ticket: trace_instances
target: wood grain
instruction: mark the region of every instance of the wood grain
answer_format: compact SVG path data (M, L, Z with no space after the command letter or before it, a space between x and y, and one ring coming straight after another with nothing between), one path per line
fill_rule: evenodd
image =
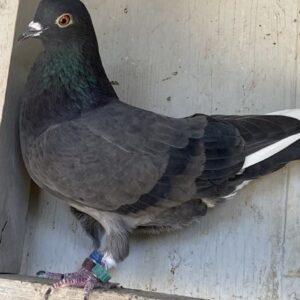
M21 90L20 89L24 81L22 74L16 71L15 64L10 62L14 52L13 48L18 8L18 0L0 0L0 100L0 117L1 121L0 132L0 271L5 272L18 272L20 269L22 254L29 194L29 179L25 174L18 145L19 145L18 134L18 110Z
M17 276L0 276L0 296L1 300L38 300L43 299L44 294L48 290L50 285L47 281L34 278ZM131 299L140 300L194 300L197 298L186 297L139 291L119 289L108 291L93 291L89 299L92 300L133 300ZM71 288L64 288L51 295L51 300L64 300L68 299L77 300L82 300L84 294L77 289Z
M104 65L121 99L131 104L168 115L177 117L195 113L260 114L282 109L299 107L299 14L300 0L88 0L84 1L92 12ZM127 287L210 299L291 300L300 299L299 266L300 261L299 218L300 213L299 200L299 163L295 163L290 167L256 181L242 191L238 196L213 210L198 224L181 232L168 235L150 237L138 236L132 238L130 257L113 272L114 280ZM41 269L64 272L76 270L92 248L91 242L83 233L79 225L63 203L43 192L34 195L32 199L23 258L22 273L32 274Z

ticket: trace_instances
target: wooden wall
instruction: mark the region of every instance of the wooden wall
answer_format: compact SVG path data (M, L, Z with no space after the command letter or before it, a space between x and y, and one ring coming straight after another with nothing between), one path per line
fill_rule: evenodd
M0 108L0 116L1 120L0 131L0 272L19 272L21 263L22 254L29 194L29 179L24 169L19 149L18 128L18 111L23 84L26 77L25 74L28 67L28 56L26 55L27 47L20 48L17 45L13 46L15 41L15 31L19 31L19 24L22 19L21 15L17 23L18 0L0 0ZM21 60L21 52L24 55ZM27 13L25 8L23 14Z
M300 2L296 0L86 0L95 23L104 64L111 80L115 81L120 98L131 104L172 116L184 116L198 112L210 113L245 114L265 113L282 109L299 107L299 42ZM236 197L212 211L197 225L178 233L156 237L133 237L131 243L131 255L113 274L115 280L127 287L179 294L210 299L300 299L300 163L294 163L289 167L250 185ZM31 201L22 267L22 273L32 274L41 269L53 270L62 272L75 270L92 248L91 243L64 205L47 194L35 191ZM23 0L29 8L35 5L31 0Z

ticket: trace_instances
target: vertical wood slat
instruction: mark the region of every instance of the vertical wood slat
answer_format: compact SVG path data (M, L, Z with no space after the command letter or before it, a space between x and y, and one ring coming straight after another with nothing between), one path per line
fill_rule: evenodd
M116 88L121 99L135 105L173 116L183 116L197 112L212 113L262 113L299 106L298 68L299 0L209 0L85 0L91 10L99 40L99 44L104 64L111 79L119 83ZM114 279L128 287L180 294L197 297L220 299L296 299L300 297L300 286L297 276L299 258L298 222L299 208L297 196L299 192L298 181L299 164L294 164L289 172L287 168L253 183L233 199L215 209L197 225L178 233L156 237L136 237L131 240L131 256L114 271ZM41 268L57 271L74 271L91 249L91 244L65 206L45 193L41 193L40 200L32 203L23 262L23 272L33 274Z
M13 48L15 27L17 18L19 0L0 0L0 71L0 113L1 117L0 138L0 272L19 272L22 249L23 237L25 229L25 221L27 206L28 194L21 194L26 191L22 186L19 174L19 165L20 163L18 150L16 150L18 143L16 133L17 123L15 122L16 118L16 101L8 103L4 102L11 96L8 85L8 81L11 57ZM11 114L8 117L7 113Z
M16 43L15 32L20 33L25 29L24 22L32 8L27 1L20 1L20 7L18 0L0 0L0 107L1 120L0 133L0 272L18 273L20 271L23 249L23 244L26 226L26 218L30 193L30 182L27 174L24 168L19 146L18 129L18 112L24 84L28 70L28 66L32 63L31 54L35 53L41 47L22 43L22 45Z
M282 291L283 289L282 299L300 299L300 260L299 258L300 248L300 192L298 187L300 180L299 167L300 169L300 163L295 163L290 168L286 204L286 216L284 229L285 229L282 257Z
M0 44L0 63L1 67L0 80L0 111L2 116L2 113L6 91L9 70L10 62L12 52L14 33L16 20L17 18L18 0L6 1L8 0L0 0L0 25L2 29L0 35L1 33Z
M282 270L283 274L282 279L283 290L282 299L300 299L300 260L299 256L300 250L300 193L298 185L299 185L300 179L299 171L300 165L299 163L295 163L290 168L288 186L286 201L286 212L285 227L284 225L285 232L282 256ZM298 16L297 37L296 42L297 52L295 56L296 65L295 66L295 76L298 80L295 89L295 97L296 107L300 108L300 87L299 83L300 73L300 33L299 18ZM298 13L300 16L300 1L298 1Z

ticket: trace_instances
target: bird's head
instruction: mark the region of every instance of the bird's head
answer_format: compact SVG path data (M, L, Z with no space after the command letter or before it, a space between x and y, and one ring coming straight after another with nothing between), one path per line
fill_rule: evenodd
M29 38L37 38L42 40L45 45L60 45L62 44L67 45L74 41L78 42L89 38L90 37L95 35L90 15L83 3L79 0L42 0L39 5L33 20L29 24L25 32L20 35L19 41L25 40Z

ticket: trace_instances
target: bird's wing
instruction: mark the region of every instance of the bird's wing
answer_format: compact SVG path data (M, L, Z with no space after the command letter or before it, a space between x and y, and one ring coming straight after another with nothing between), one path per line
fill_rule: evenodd
M258 177L272 172L280 168L288 162L300 158L299 150L300 128L300 121L294 116L286 115L282 115L278 115L222 116L215 116L208 119L208 125L205 131L204 139L206 152L206 163L202 175L197 179L198 195L202 197L212 198L227 197L233 195L238 190L243 187L245 183ZM221 134L218 138L217 132L227 130L232 126L239 134L242 139L236 139L235 147L228 148ZM298 109L298 117L300 113Z
M76 120L65 122L51 127L40 137L34 152L35 159L29 160L38 165L29 168L40 172L34 178L42 178L45 188L53 191L65 198L99 209L115 210L124 205L129 205L135 203L144 195L152 191L155 187L156 193L153 197L168 198L172 201L185 201L190 199L196 190L195 179L201 174L205 158L202 140L206 123L206 117L202 115L184 119L175 119L161 116L120 103L116 102L89 113Z
M251 180L276 170L280 168L289 161L300 158L300 142L292 143L300 139L300 121L294 118L283 116L253 116L219 116L207 117L207 124L205 127L202 141L205 153L205 158L204 167L201 167L201 175L196 178L196 182L197 192L191 196L189 193L187 196L193 199L202 198L216 199L221 198L226 198L232 196L246 184ZM150 211L154 211L171 206L175 206L179 204L171 200L175 199L168 194L161 196L160 185L160 180L150 193L143 195L136 203L128 205L122 206L118 211L125 214L134 213L140 215L144 214ZM282 148L278 147L278 143L283 144ZM200 165L195 165L196 169ZM174 189L173 185L170 190Z
M44 187L63 197L94 208L116 211L123 214L133 213L138 214L177 206L189 200L203 197L212 198L225 197L233 193L242 182L277 169L286 159L287 152L278 151L274 153L274 146L295 135L299 138L300 123L297 119L281 116L220 116L208 117L201 115L180 119L169 118L116 102L84 115L78 119L53 126L40 137L32 162L39 165L30 167L34 170L42 170L34 177L43 178ZM287 143L284 151L290 151ZM272 163L276 158L276 166Z

